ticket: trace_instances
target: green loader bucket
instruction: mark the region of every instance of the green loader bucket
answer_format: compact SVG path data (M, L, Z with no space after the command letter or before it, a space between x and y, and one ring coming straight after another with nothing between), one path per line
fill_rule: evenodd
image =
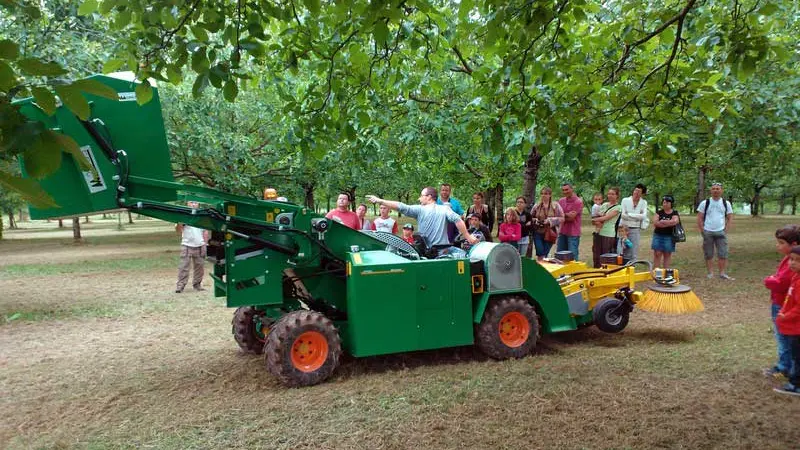
M57 218L90 214L119 208L116 199L116 182L117 168L110 161L97 142L72 112L64 106L59 106L53 116L47 116L31 98L19 101L22 113L31 119L43 122L51 129L61 132L73 138L91 164L92 170L84 171L70 154L62 152L62 160L59 169L51 175L38 181L42 187L57 203L58 207L41 209L30 206L30 214L32 219ZM131 166L135 166L137 177L170 182L174 181L158 93L154 86L152 100L144 105L138 105L134 91L136 86L132 72L108 75L96 75L88 78L102 82L118 92L119 102L85 93L91 108L90 122L97 117L103 122L94 122L94 127L111 145L114 151L123 150L127 153ZM137 183L131 196L159 201L175 201L175 191ZM24 165L21 161L22 176L29 177Z

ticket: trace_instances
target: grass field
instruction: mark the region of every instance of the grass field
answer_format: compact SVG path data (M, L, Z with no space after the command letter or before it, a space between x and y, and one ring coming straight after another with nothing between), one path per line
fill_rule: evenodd
M241 354L230 333L231 310L209 292L174 294L179 245L171 225L145 219L116 232L116 221L96 221L84 226L85 244L73 245L70 234L43 223L22 224L26 229L6 230L0 253L0 448L194 448L341 449L658 448L781 449L800 448L800 399L773 394L773 382L760 374L774 360L774 347L769 318L769 297L760 280L773 271L779 259L774 249L773 230L798 218L778 217L755 219L737 217L731 240L731 282L706 279L698 237L692 232L673 261L706 304L705 312L686 316L665 316L635 311L625 332L610 336L593 328L543 337L534 355L520 360L492 362L470 347L344 361L330 382L304 389L284 389L264 370L262 358ZM590 256L590 239L585 235L581 248L583 260ZM649 254L649 238L642 240L642 253Z

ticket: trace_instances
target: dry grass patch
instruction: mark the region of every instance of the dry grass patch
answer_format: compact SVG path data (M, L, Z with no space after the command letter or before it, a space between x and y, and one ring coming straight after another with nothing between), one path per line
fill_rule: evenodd
M697 239L680 246L678 259L684 279L695 288L707 306L704 312L688 316L666 316L636 311L626 332L610 336L592 328L544 337L535 355L518 361L491 361L471 347L346 360L329 383L302 389L285 389L265 372L261 358L240 353L230 334L231 311L208 292L174 295L174 254L135 253L148 239L119 245L119 258L143 261L124 267L100 264L83 270L53 270L44 275L22 271L0 277L0 311L67 311L60 315L22 318L0 326L0 411L0 446L7 448L298 448L318 449L431 448L739 448L784 449L798 446L800 401L775 395L759 371L774 359L766 290L760 284L779 260L773 249L772 233L784 219L739 220L732 241L732 272L737 282L707 281ZM69 313L72 308L109 308L113 313L102 317ZM84 260L83 247L72 247L58 267Z

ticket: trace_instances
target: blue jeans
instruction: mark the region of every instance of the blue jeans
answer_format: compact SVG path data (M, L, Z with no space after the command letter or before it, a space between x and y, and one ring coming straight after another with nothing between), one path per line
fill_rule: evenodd
M551 243L544 240L544 234L537 233L533 232L533 237L535 249L535 253L537 257L546 257L549 253L553 245L552 241Z
M575 261L579 261L579 256L578 252L579 248L580 236L567 236L560 233L557 240L557 251L563 251L567 250L572 252Z
M793 369L788 373L789 382L796 387L800 387L800 336L783 336L786 338L786 342L790 350L790 353L793 364Z
M774 333L777 345L777 349L778 359L775 368L777 370L788 376L792 370L792 359L790 341L790 337L779 333L775 321L777 315L781 308L781 306L773 303L771 306L771 317L772 317ZM800 368L795 368L795 370L800 370Z

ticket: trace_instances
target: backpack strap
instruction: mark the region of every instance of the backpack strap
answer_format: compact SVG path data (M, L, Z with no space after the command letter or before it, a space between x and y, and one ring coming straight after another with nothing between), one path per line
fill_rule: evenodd
M710 204L711 199L709 198L708 197L705 201L704 214L704 228L708 218L708 211Z

